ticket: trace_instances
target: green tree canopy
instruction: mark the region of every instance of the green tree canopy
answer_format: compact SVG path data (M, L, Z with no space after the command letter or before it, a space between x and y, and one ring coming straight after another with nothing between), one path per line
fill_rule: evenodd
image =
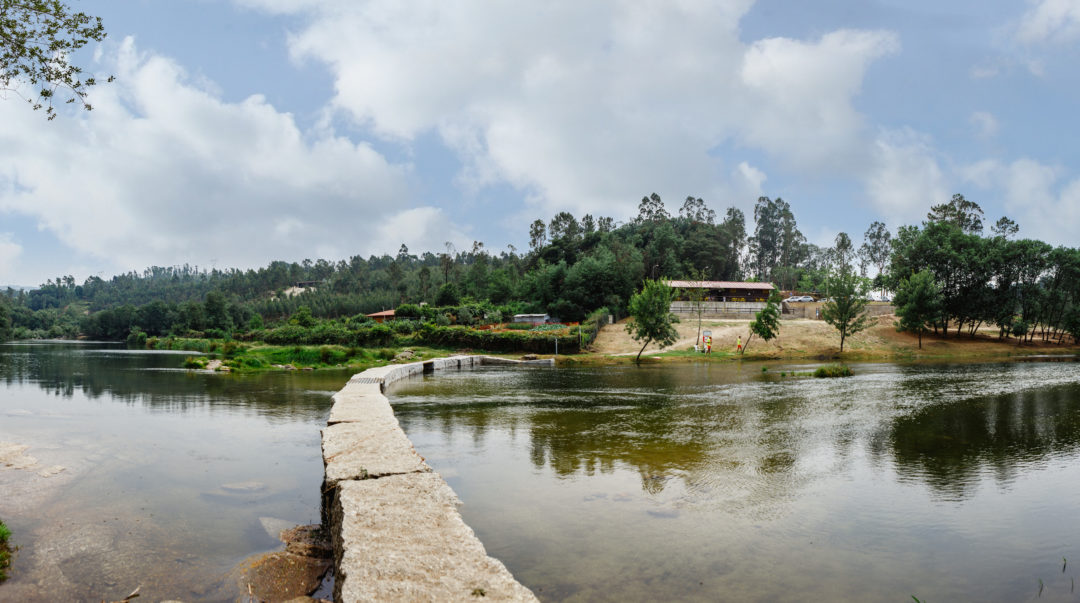
M94 77L83 77L81 68L69 62L70 55L91 41L102 41L106 35L101 19L81 12L75 12L58 0L0 0L0 88L24 96L35 110L45 107L48 120L56 116L53 103L57 91L62 90L67 96L66 103L80 102L87 111L92 107L85 100L88 89L97 83ZM31 90L24 93L18 88L20 84L28 85Z
M771 293L766 305L762 310L756 313L755 320L749 324L750 333L745 344L740 352L744 353L749 344L751 338L756 335L767 342L776 337L780 327L779 321L780 311L779 305L781 300L780 294L774 289Z
M942 305L942 296L940 288L935 281L932 273L928 270L923 270L901 281L894 298L895 313L899 318L896 330L917 333L920 350L923 334L929 330L928 325L940 318Z
M866 311L867 302L866 297L866 289L863 279L859 278L849 265L830 275L828 288L832 297L824 305L822 309L822 318L829 324L835 327L840 333L840 349L842 353L845 339L849 336L864 330L871 325L871 320Z
M678 322L678 318L670 312L670 306L674 296L674 290L659 280L646 279L642 291L633 295L629 303L629 312L633 319L625 328L635 341L645 341L636 358L640 361L640 355L650 342L655 341L662 346L668 346L675 342L678 336L673 324Z

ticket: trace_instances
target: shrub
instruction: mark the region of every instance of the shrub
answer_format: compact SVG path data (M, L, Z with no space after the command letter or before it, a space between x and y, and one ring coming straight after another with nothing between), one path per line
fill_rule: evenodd
M819 367L814 371L813 376L817 378L832 378L853 376L853 373L847 365L833 364L824 366Z
M138 328L133 328L127 338L127 343L129 346L143 348L146 346L147 340L147 334Z
M419 318L423 315L419 306L412 304L401 304L395 311L395 319L407 318Z
M202 369L206 367L208 361L205 357L189 356L185 358L184 367L190 369Z
M235 341L227 341L222 346L222 353L225 358L232 358L238 354L238 353L243 351L243 346Z

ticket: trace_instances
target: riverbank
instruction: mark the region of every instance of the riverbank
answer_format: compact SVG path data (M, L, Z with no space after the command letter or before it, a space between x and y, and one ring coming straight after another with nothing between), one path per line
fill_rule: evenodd
M833 327L820 320L804 319L783 319L778 336L769 343L750 335L747 320L702 320L700 328L712 331L714 349L708 358L694 349L699 327L697 320L685 320L675 326L680 338L673 344L662 348L653 343L647 345L641 360L649 362L759 360L975 360L1031 355L1080 354L1080 346L1037 340L1019 345L1015 338L999 339L995 329L985 328L974 334L924 335L921 348L916 335L896 332L894 315L875 317L876 323L868 329L846 338L843 353L839 347L839 335ZM382 366L427 360L476 351L507 358L518 358L528 352L491 352L481 349L457 349L410 345L387 346L378 348L332 345L273 345L262 343L183 338L165 338L146 342L149 349L194 351L202 354L188 359L187 368L230 372L253 372L269 370L311 370L332 368L359 371ZM601 328L597 338L587 351L566 355L540 354L541 359L555 357L559 364L605 365L635 362L641 344L629 337L624 320ZM735 349L740 338L746 348L741 354Z
M696 320L687 320L675 325L680 338L670 346L661 348L655 344L648 345L641 357L652 362L685 360L708 361L741 360L848 360L989 359L1015 356L1080 353L1080 346L1072 344L1045 343L1038 339L1029 344L1018 345L1017 339L998 340L996 330L982 329L973 338L966 334L958 335L952 332L946 337L930 334L923 336L921 349L916 335L896 331L893 314L876 317L876 323L865 331L849 336L841 353L839 335L835 328L820 320L804 319L783 320L777 337L768 343L756 337L749 338L748 320L703 320L700 328L712 331L714 347L709 359L693 349L697 336L698 324ZM598 364L633 362L642 344L633 340L625 330L625 321L602 328L589 353L565 359L571 363ZM736 347L739 337L746 346L744 354L738 354Z

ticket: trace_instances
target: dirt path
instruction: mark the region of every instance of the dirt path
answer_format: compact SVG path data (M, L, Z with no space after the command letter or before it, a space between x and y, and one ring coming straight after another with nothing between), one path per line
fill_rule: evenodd
M974 340L966 335L958 336L952 331L947 338L931 335L924 336L921 351L914 335L896 332L894 325L895 315L878 316L876 325L845 340L844 352L872 357L907 356L987 356L1017 354L1075 352L1077 347L1041 343L1037 340L1029 345L1017 346L1015 339L998 341L995 329L983 329ZM747 355L762 358L834 356L839 353L839 335L835 329L823 321L810 319L790 319L782 321L778 337L772 341L765 342L756 337L750 340ZM594 353L605 355L635 355L641 347L625 330L625 320L603 328L590 350ZM734 352L738 335L746 343L749 337L749 320L704 320L701 327L712 331L714 352ZM663 350L653 342L646 348L644 355L670 351L691 349L695 342L698 327L697 320L686 320L676 325L680 340Z

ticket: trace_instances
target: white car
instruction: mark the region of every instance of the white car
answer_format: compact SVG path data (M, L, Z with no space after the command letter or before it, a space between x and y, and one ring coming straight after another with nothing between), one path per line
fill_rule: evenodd
M810 296L792 296L782 301L789 303L802 302L815 302L814 298Z

